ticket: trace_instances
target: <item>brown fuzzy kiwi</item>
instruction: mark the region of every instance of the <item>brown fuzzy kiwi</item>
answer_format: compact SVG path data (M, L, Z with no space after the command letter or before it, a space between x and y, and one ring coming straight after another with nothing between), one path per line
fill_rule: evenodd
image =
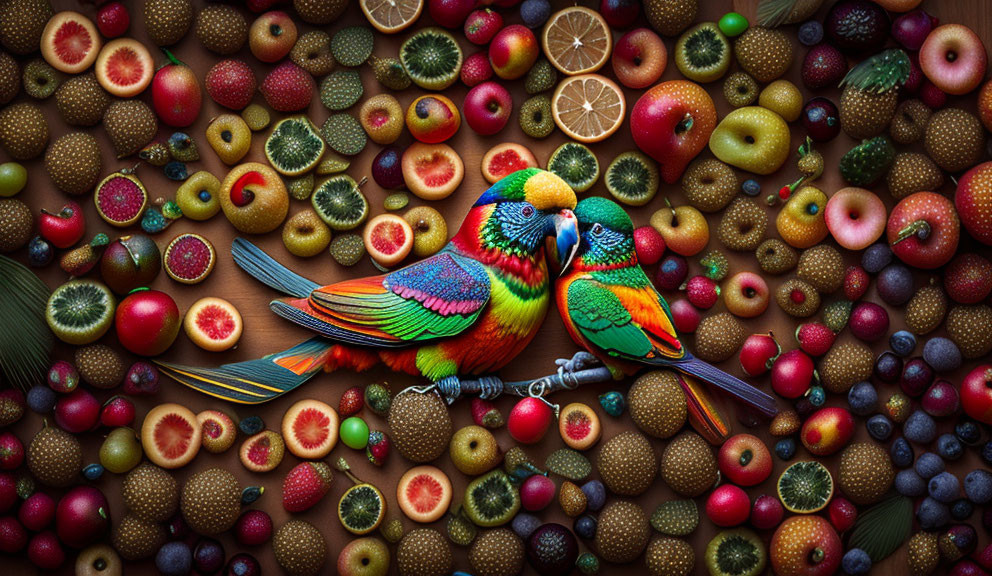
M698 357L703 360L716 363L725 361L735 354L743 344L746 337L745 329L739 320L729 313L723 312L708 316L701 321L695 333L695 350Z
M318 25L324 25L329 24L340 17L349 4L348 0L293 0L293 5L295 10L302 20L308 23Z
M13 100L16 96L20 89L20 84L19 80L21 76L20 66L15 58L10 54L0 50L0 105L4 105Z
M167 540L167 534L165 529L160 523L144 520L133 514L126 514L114 528L111 535L111 541L120 556L126 560L133 561L148 558L154 555L157 551Z
M384 522L380 530L387 542L394 544L398 543L404 537L404 529L402 521L398 518L394 518L385 522Z
M31 209L23 202L16 198L0 198L0 253L12 252L21 248L30 240L34 226L34 218Z
M523 571L525 559L525 547L523 541L512 530L504 528L485 531L475 539L469 551L468 558L474 574L478 576L515 576Z
M248 39L248 23L242 14L235 8L226 4L209 4L201 10L196 19L195 34L205 48L218 54L225 55L233 54L242 48Z
M317 78L325 76L334 70L336 62L330 50L331 38L325 31L314 30L302 34L297 40L290 53L290 59L296 64Z
M912 144L922 139L931 116L931 110L922 101L915 99L910 99L899 104L893 117L888 131L893 141L900 144Z
M808 283L797 278L792 278L780 285L776 291L776 301L780 308L792 317L801 318L807 318L816 313L820 306L821 298L818 291Z
M767 213L758 203L751 199L742 197L734 200L726 210L721 218L717 232L717 237L728 249L736 251L754 251L765 238L769 219Z
M845 274L843 257L837 249L828 244L820 244L804 251L799 258L797 273L799 279L809 284L822 294L829 294L834 292L842 286Z
M91 191L100 178L102 168L101 151L98 142L91 134L83 132L70 132L60 137L48 147L45 157L45 167L56 188L70 195L80 195Z
M634 496L644 493L655 479L658 462L651 444L643 434L629 430L620 433L606 441L600 448L596 461L597 468L604 483L611 492L624 496Z
M94 126L100 122L111 102L110 96L99 84L94 73L88 73L70 78L60 86L55 95L58 108L63 119L67 124L77 126Z
M194 10L191 0L148 0L144 3L143 14L144 24L150 39L158 46L168 46L178 43L187 33L193 20Z
M871 349L862 343L850 342L845 342L833 345L820 362L819 373L822 385L827 391L838 394L846 394L855 383L871 379L874 357Z
M595 546L601 558L611 563L629 563L639 557L647 546L651 533L649 521L641 506L631 501L618 500L611 502L600 512L596 527Z
M105 389L113 388L121 384L125 377L127 368L123 359L118 352L108 346L100 344L94 344L76 349L74 356L74 362L84 382L96 388Z
M396 550L397 568L400 576L446 576L451 573L453 566L453 557L449 543L439 531L429 528L414 529L407 533L400 542Z
M280 567L291 576L313 576L320 573L326 562L327 546L323 534L311 523L301 520L290 520L281 526L275 533L272 540L272 547L275 558Z
M717 462L710 444L699 435L691 431L684 431L669 442L662 455L660 467L660 476L674 491L683 496L695 498L714 486L719 477Z
M793 59L793 49L791 41L785 33L777 29L751 26L735 40L735 55L742 68L761 84L766 84L782 76L789 68Z
M39 50L42 36L46 25L54 12L49 0L4 0L0 5L0 43L9 51L19 55L25 55Z
M988 328L992 323L992 307L983 304L975 305L961 305L951 308L947 315L945 327L949 337L959 348L963 357L967 359L979 358L992 352L992 332Z
M685 395L678 381L679 376L669 370L655 370L639 376L629 390L627 397L628 408L633 421L644 433L657 438L669 438L684 426L687 418L687 404Z
M559 505L566 516L574 518L582 514L586 509L588 505L588 500L585 494L577 484L566 480L561 485L559 489L558 499Z
M919 531L909 538L907 545L907 564L910 576L928 576L934 573L940 564L939 533L933 532Z
M118 158L123 158L138 152L153 140L158 130L158 124L156 115L147 104L137 99L115 101L107 109L103 118L103 126L113 145Z
M855 504L868 505L877 502L889 491L894 480L895 473L888 450L873 442L856 442L847 446L841 453L837 476L838 489Z
M797 266L798 262L798 255L794 248L777 238L770 238L761 243L755 251L755 255L759 265L763 272L774 275L784 274Z
M241 488L235 476L229 471L219 468L211 468L197 473L188 479L183 487L180 506L184 518L191 529L199 534L210 535L218 534L232 527L239 516L241 503Z
M760 88L758 84L752 76L744 72L734 72L725 79L723 86L723 93L728 103L733 107L737 108L751 105L758 99Z
M44 152L49 140L49 126L44 112L34 103L21 102L10 105L0 111L0 145L14 160L28 160L36 158Z
M703 212L716 212L723 209L736 195L739 189L737 177L733 169L728 165L716 159L695 160L685 171L681 183L683 192L688 203Z
M643 7L644 13L651 26L662 35L675 37L682 33L695 19L698 12L698 0L645 0Z
M929 333L936 329L944 320L948 307L948 299L942 287L936 284L930 284L916 291L906 306L904 314L904 320L908 329L917 335L921 335Z
M661 536L657 536L649 543L645 552L645 563L650 576L687 576L692 573L695 566L695 553L691 545L684 539Z
M886 180L889 191L893 198L900 199L919 191L932 191L940 189L944 183L944 175L942 170L925 154L914 152L901 152L896 155L887 175Z
M985 132L980 121L974 114L959 108L945 108L934 113L928 122L924 138L924 147L928 155L944 170L950 172L958 172L968 169L981 161L985 153Z
M390 428L393 445L402 456L415 463L422 463L434 460L442 454L449 443L453 432L452 423L446 405L437 393L433 392L424 393L407 392L399 394L393 398L387 418L387 422Z
M130 471L125 478L121 486L122 499L125 505L135 516L150 522L163 522L169 519L178 509L179 499L179 492L176 480L169 472L153 464L145 462Z
M780 411L773 419L769 426L769 434L776 437L781 437L790 436L798 432L801 425L801 421L797 412L792 409Z
M75 482L82 467L82 449L76 437L58 428L46 425L35 436L30 443L26 451L26 460L29 471L38 481L47 486L58 487L66 487Z
M896 114L896 109L898 102L898 90L887 90L880 93L873 90L862 89L851 86L846 86L843 91L839 103L839 118L843 131L852 138L860 140L876 136L884 132Z

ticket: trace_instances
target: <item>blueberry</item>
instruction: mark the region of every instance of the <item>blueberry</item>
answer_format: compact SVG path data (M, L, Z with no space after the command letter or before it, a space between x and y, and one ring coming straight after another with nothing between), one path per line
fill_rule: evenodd
M174 181L185 181L188 177L188 171L185 163L177 161L170 161L163 168L164 173L167 178Z
M892 262L893 254L887 243L879 243L873 245L866 249L862 256L862 267L870 274L877 274Z
M743 182L742 187L742 191L745 195L749 196L754 197L758 196L761 192L761 185L756 180L752 179L748 179Z
M863 549L857 548L852 548L845 553L842 559L842 569L845 574L856 576L866 574L871 570L872 562L868 554Z
M101 478L103 474L105 469L101 464L97 463L93 463L83 467L82 474L84 478L91 481L95 481Z
M934 440L936 436L936 424L932 417L921 410L917 410L911 414L904 424L903 429L904 436L910 441L921 444L928 444Z
M965 444L969 446L974 446L978 444L982 437L982 431L978 424L973 420L969 419L960 419L955 426L955 435Z
M573 528L574 532L581 538L585 540L591 540L595 538L597 525L597 520L594 515L586 514L577 518L574 523Z
M890 264L882 269L877 278L876 287L879 297L886 303L892 306L900 306L908 302L914 292L913 276L909 268L901 264Z
M974 510L974 506L971 501L965 498L960 498L951 505L950 510L951 515L954 520L961 521L968 519L972 514Z
M823 39L824 31L822 24L818 21L814 20L809 20L801 25L798 32L798 38L801 43L806 46L812 46L817 44Z
M900 330L890 335L889 344L894 353L902 357L907 357L911 355L917 344L915 335L906 330Z
M878 401L877 391L870 382L864 381L856 384L849 390L848 399L850 410L854 415L865 416L872 413L877 409Z
M931 497L943 503L950 503L957 499L960 495L960 482L954 474L945 471L931 478L927 487L928 492Z
M582 485L581 489L587 499L587 509L591 511L598 511L605 505L606 497L606 492L605 487L601 481L597 480L591 480Z
M940 527L950 522L950 513L947 506L928 496L922 501L917 509L916 516L921 529L928 530Z
M540 519L533 515L528 513L518 513L514 518L511 525L513 530L521 539L525 540L543 523Z
M927 482L922 478L912 469L905 469L897 472L894 483L895 488L898 493L908 497L917 497L926 495L927 489Z
M257 434L263 430L265 426L261 417L257 416L250 416L240 420L238 426L239 430L246 436L251 436Z
M201 574L218 574L224 566L226 555L223 545L215 539L206 537L202 537L197 540L193 555L193 561L195 570Z
M599 400L600 404L606 413L614 417L618 417L623 414L623 413L626 408L626 401L622 393L617 391L609 391L599 396Z
M938 373L952 372L961 366L962 360L962 356L960 350L956 344L948 338L942 337L935 337L928 340L924 346L923 351L923 359Z
M524 0L520 6L520 12L521 18L525 26L529 28L537 28L543 25L549 17L551 13L551 6L549 0Z
M192 569L192 554L188 545L183 542L170 542L163 545L158 551L155 558L155 564L159 572L166 576L184 576L190 573Z
M972 502L976 504L986 504L992 501L992 472L982 469L975 469L966 476L964 482L964 488L967 498Z
M36 267L43 267L51 263L54 257L54 250L50 243L49 243L39 236L35 236L28 244L28 261L31 266Z
M810 387L807 397L812 405L816 407L820 407L824 405L826 398L824 387L815 385Z
M776 442L774 450L777 456L781 459L787 461L794 457L796 450L796 444L794 438L785 438Z
M53 410L56 402L56 393L50 388L44 385L40 385L30 388L27 394L26 399L28 407L33 411L40 414L48 414Z
M898 381L902 373L904 364L902 359L891 351L885 351L877 357L874 368L874 375L881 381L885 383L894 383Z
M944 460L951 461L959 459L964 454L964 448L962 444L955 435L947 433L938 437L936 445L937 452Z
M890 454L894 465L899 468L906 468L912 466L915 456L913 448L906 439L902 437L898 437L893 442L890 448Z
M886 441L891 435L893 431L893 424L885 415L877 414L866 421L867 430L870 436L877 441L882 442Z
M915 466L916 471L923 479L929 479L945 471L945 466L944 462L937 454L925 452L917 459Z
M992 466L992 441L991 441L984 444L981 451L981 457L984 463L989 466Z

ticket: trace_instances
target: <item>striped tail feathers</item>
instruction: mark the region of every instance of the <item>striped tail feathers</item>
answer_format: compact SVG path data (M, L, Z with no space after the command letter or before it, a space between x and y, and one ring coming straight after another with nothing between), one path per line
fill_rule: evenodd
M740 401L769 417L774 417L778 412L774 398L755 387L719 369L704 361L687 354L682 360L670 361L667 365L688 375L696 377L719 388Z
M307 298L292 299L288 298L275 300L270 303L270 308L275 314L307 329L338 342L358 346L383 347L401 347L408 346L409 342L386 337L381 331L373 327L368 327L342 320L313 307Z
M320 287L320 285L293 272L276 261L251 242L239 237L233 241L231 251L235 263L251 276L270 287L285 294L299 298L304 298L314 290Z

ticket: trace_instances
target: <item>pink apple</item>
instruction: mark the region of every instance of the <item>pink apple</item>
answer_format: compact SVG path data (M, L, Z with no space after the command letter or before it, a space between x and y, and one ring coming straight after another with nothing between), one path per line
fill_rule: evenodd
M173 127L185 127L191 125L196 119L200 111L202 100L202 91L196 76L192 69L175 58L170 52L166 51L170 61L156 72L152 82L152 99L155 112L159 119L166 124Z
M984 78L987 66L987 55L985 47L980 37L968 27L960 24L945 24L931 31L920 49L919 56L921 68L925 76L941 91L954 95L966 94L977 88Z
M480 135L487 136L495 134L504 128L510 118L512 110L512 98L510 93L504 86L494 81L487 81L470 89L463 104L463 115L470 128Z
M524 76L535 63L540 53L540 45L534 33L528 28L519 24L514 24L502 28L493 39L489 48L489 57L495 74L502 79L512 80Z
M875 194L862 188L848 187L836 192L827 202L824 215L827 228L839 245L853 251L863 250L876 241L884 232L887 220L885 204Z
M661 76L665 70L667 63L667 50L664 43L658 35L650 29L641 27L626 33L617 42L614 48L611 60L613 69L617 78L624 86L634 89L642 89L654 84Z

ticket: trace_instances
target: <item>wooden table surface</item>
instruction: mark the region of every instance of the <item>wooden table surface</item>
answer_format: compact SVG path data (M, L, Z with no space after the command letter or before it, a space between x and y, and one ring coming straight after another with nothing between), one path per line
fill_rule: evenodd
M164 358L192 365L213 365L256 358L307 338L309 334L270 313L266 304L275 294L240 271L230 258L229 247L237 233L221 214L205 223L182 220L154 238L161 249L178 233L192 231L206 236L217 247L219 260L210 278L196 286L179 285L162 273L151 286L171 293L183 311L202 296L220 296L233 302L243 315L246 330L237 349L224 353L203 352L181 334ZM182 403L196 412L208 408L220 408L242 417L259 414L270 428L277 429L286 408L300 399L315 397L335 406L345 388L386 380L394 392L422 381L378 368L363 374L346 372L319 375L301 389L265 405L254 407L231 405L190 390L164 378L159 396L138 400L138 425L149 408L166 401ZM456 229L471 203L487 187L479 171L481 157L491 146L506 141L520 142L531 148L542 164L565 137L559 130L541 142L522 135L514 115L506 129L494 137L479 137L464 125L450 144L461 153L467 169L463 184L449 199L431 204L445 214L450 230ZM291 517L279 504L282 478L299 461L289 454L277 469L264 475L247 472L238 462L236 449L219 456L202 451L191 464L175 473L180 481L196 471L219 465L232 471L244 485L264 485L267 493L255 504L271 514L277 527ZM524 355L501 372L504 379L521 379L551 372L556 358L570 356L575 350L553 306L538 336ZM252 239L282 263L321 284L377 273L367 259L351 269L339 266L326 253L305 261L287 253L277 232ZM357 475L378 485L387 497L390 517L401 517L395 501L395 481L411 465L395 452L381 470L370 465L362 453L338 444L328 460L346 456ZM342 547L351 539L335 518L336 501L351 483L338 474L330 492L320 505L296 517L311 521L326 535L330 572ZM944 22L961 22L973 27L988 43L992 43L992 3L982 0L928 1L923 5ZM35 211L58 208L66 198L52 186L40 159L25 163L30 173L28 188L18 196ZM625 390L629 381L554 395L556 403L583 401L595 407L604 421L604 440L634 426L628 417L609 418L597 404L596 395L611 389ZM209 170L222 179L227 170L208 147L203 133L209 120L222 110L205 95L200 118L188 131L198 141L202 159L190 165L190 171ZM787 349L795 346L791 336L796 323L773 304L763 316L745 322L749 333L776 332ZM843 186L835 162L854 142L844 135L821 148L827 161L826 174L816 183L829 195ZM204 50L191 31L173 51L202 77L220 57ZM715 20L733 8L753 19L756 0L704 0L697 21ZM592 146L604 170L616 153L635 148L626 124L611 139ZM153 197L173 197L177 185L147 164L137 172ZM667 197L676 205L684 203L679 185L666 185L648 206L630 211L635 223L642 226ZM108 495L115 524L125 513L119 495L121 477L108 473L96 484ZM717 529L707 519L689 539L696 551L696 574L705 574L703 550ZM85 129L99 138L104 152L104 175L133 164L134 159L116 160L102 128ZM658 503L674 496L659 478L647 493L635 499L649 514ZM348 173L357 180L369 175L368 167L380 147L370 142L363 153L354 158ZM124 233L102 223L88 196L83 199L89 236L100 230L113 237ZM795 38L795 27L788 28L796 53L788 77L801 87L805 99L815 95L799 83L799 69L805 49ZM796 177L792 157L778 174L761 179L766 194ZM548 453L564 445L556 433L550 432L540 444L526 449L539 464ZM49 119L52 140L71 130L60 118L52 98L42 104ZM452 477L457 505L468 480L455 470L446 453L436 463ZM906 570L904 549L876 567L875 574L899 574ZM405 33L396 38L376 35L375 54L394 57ZM130 34L152 45L144 32L139 2L126 1L133 17ZM753 255L724 252L731 256L731 273L759 269ZM260 559L266 574L280 573L268 544L248 551ZM767 482L748 491L752 497L775 493L774 480L787 464L775 458L775 471ZM385 193L370 180L363 188L375 214L381 213ZM84 438L85 462L95 462L103 432L92 432ZM26 443L41 425L41 419L31 413L15 429ZM467 400L450 407L456 428L471 423ZM332 32L345 25L366 22L354 1L343 20L327 28ZM94 17L94 7L71 0L51 0L56 9L75 9ZM264 161L264 132L255 135L247 160ZM55 264L39 272L52 288L67 279ZM951 467L961 475L981 464L973 451ZM707 85L722 117L729 110L718 82ZM382 90L367 66L362 71L366 98ZM315 95L308 114L319 125L329 113ZM237 55L254 65L260 81L272 66L259 64L245 48ZM526 97L522 80L508 83L518 107ZM540 517L571 525L554 504ZM424 92L414 87L396 95L404 106ZM11 567L14 573L29 573L33 570L23 558L14 558ZM460 105L466 89L458 83L445 93ZM366 411L364 415L372 429L387 429L384 420ZM457 568L470 571L464 549L454 548ZM734 408L724 401L723 406L737 433L747 429L732 415ZM127 574L154 572L152 562L129 566ZM231 535L220 537L230 557L239 550ZM504 451L514 444L504 429L495 433ZM953 100L953 104L974 110L974 95ZM903 327L902 312L892 309L892 331ZM765 425L749 430L774 445ZM72 348L60 344L55 356L71 360ZM663 80L681 77L671 59ZM721 367L741 377L736 357ZM804 136L802 127L792 124L794 147ZM309 202L292 201L290 215L309 207ZM621 569L646 574L642 560ZM629 111L641 92L625 90ZM466 56L478 49L457 34ZM506 415L515 400L505 397L497 403ZM509 23L520 21L516 8L503 11ZM767 377L750 380L759 388L770 391ZM789 276L767 278L772 291ZM877 191L890 208L894 201L880 185ZM606 195L601 179L588 194ZM883 399L896 389L883 384L878 389ZM988 542L988 533L980 528L979 550ZM111 332L101 342L117 346L116 336ZM602 573L615 573L622 568L604 564ZM859 417L857 438L868 439ZM826 464L836 471L837 456L825 458ZM666 442L652 439L659 456ZM719 220L718 214L708 216L712 231ZM162 125L158 137L164 139L172 132ZM822 94L839 101L837 89ZM850 263L859 260L860 254L845 254ZM426 9L418 25L429 25ZM878 354L885 348L884 340L873 347ZM830 404L846 404L843 398L833 397ZM722 248L714 236L708 248ZM404 134L398 144L410 143L410 135ZM838 343L854 338L843 332ZM970 522L980 527L980 512ZM665 40L671 54L675 39ZM944 421L941 430L952 428L952 422ZM406 530L417 527L404 518ZM692 272L700 272L698 261L693 262ZM866 298L877 300L873 287ZM809 456L800 447L797 459ZM724 311L721 302L710 313ZM918 286L927 280L925 275L918 276ZM601 72L613 76L608 64ZM954 190L948 184L942 192L949 194ZM556 0L556 8L571 4ZM777 208L767 208L773 220ZM100 391L101 400L113 393ZM71 562L61 572L71 573ZM414 197L412 205L425 204ZM24 260L24 250L14 256ZM443 531L443 521L433 526ZM29 99L22 92L17 101ZM147 92L140 97L151 102ZM301 23L301 31L312 29Z

